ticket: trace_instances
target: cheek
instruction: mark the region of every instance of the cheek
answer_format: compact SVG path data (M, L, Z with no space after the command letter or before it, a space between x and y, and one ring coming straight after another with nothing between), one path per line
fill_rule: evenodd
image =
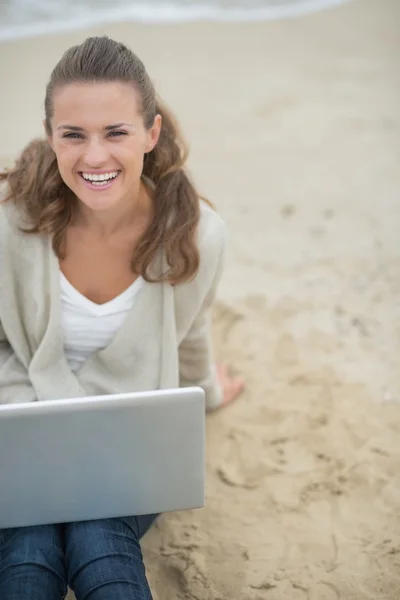
M58 165L60 172L68 176L77 160L77 154L76 149L58 147L54 148L56 156Z
M73 189L77 183L73 168L75 163L68 152L62 152L56 153L58 168L61 177L65 184L71 189Z
M117 149L121 162L131 166L139 168L143 162L144 156L146 151L145 148L145 140L141 138L137 138L134 140L130 141L130 143L120 147Z

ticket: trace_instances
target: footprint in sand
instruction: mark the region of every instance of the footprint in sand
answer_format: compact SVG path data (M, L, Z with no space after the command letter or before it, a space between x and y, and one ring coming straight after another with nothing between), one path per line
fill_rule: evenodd
M158 564L157 573L148 573L149 582L151 587L153 598L155 600L162 600L166 597L175 599L176 600L186 600L184 589L182 584L181 571L175 567L160 563Z
M248 434L242 430L231 431L225 443L224 457L216 467L215 472L220 481L232 487L240 487L251 490L259 487L264 484L267 476L271 471L271 467L263 462L262 444L259 452L254 452L254 446L250 452L249 446L246 442L248 439ZM256 460L255 456L262 457Z
M164 598L170 598L186 600L224 600L237 594L244 588L246 581L246 574L244 570L243 553L245 549L238 545L227 544L226 548L222 547L225 541L221 540L218 544L200 547L196 546L194 550L189 548L184 543L181 548L179 543L167 548L164 557L165 562L161 567L151 582L155 600L164 600Z
M329 582L319 582L316 586L311 589L310 592L309 600L342 600L343 596L335 585Z

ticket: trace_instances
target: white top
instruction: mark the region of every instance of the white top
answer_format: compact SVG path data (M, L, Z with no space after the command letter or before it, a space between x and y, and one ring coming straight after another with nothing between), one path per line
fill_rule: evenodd
M60 274L63 336L64 334L64 350L67 361L72 371L76 372L93 353L108 346L123 323L128 313L134 305L136 295L142 286L143 281L142 276L135 280L131 286L118 296L112 300L103 304L98 304L90 300L74 288L61 271Z

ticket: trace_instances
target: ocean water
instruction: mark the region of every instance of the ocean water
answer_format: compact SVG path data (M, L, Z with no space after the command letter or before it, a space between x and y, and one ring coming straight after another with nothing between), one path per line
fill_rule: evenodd
M344 4L347 0L0 0L0 40L4 40L50 34L57 32L80 29L113 22L132 21L149 23L162 22L169 23L186 22L199 20L212 21L240 21L273 20L296 17L312 12Z

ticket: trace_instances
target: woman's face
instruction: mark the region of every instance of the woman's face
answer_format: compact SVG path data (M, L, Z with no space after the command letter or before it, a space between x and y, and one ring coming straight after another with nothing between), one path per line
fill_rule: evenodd
M129 202L138 193L143 166L144 155L155 147L159 137L161 126L161 118L158 114L151 129L147 130L144 125L135 90L132 86L117 82L84 84L75 83L59 88L54 95L53 117L51 121L52 132L49 141L56 155L59 169L62 179L82 203L92 210L108 210L124 202Z

